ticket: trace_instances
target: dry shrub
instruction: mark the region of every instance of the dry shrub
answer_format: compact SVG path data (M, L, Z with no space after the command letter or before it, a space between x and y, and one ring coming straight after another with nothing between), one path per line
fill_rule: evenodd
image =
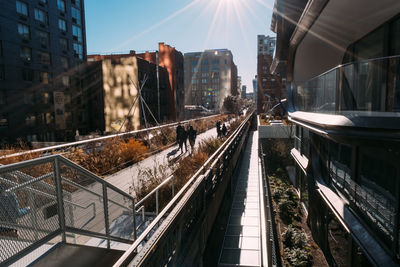
M126 143L124 140L118 138L114 138L104 142L100 148L96 148L94 147L90 150L83 151L82 149L77 149L68 155L71 160L96 174L100 176L109 173L113 173L137 162L143 159L148 152L147 147L141 142L131 137Z
M31 150L31 148L24 142L20 140L19 140L17 145L11 146L13 145L5 146L2 151L1 149L0 152L0 158L1 156L10 155L16 153L25 152ZM35 153L28 153L18 156L0 159L0 164L4 164L5 165L28 160L36 158L38 158L40 155L39 151Z

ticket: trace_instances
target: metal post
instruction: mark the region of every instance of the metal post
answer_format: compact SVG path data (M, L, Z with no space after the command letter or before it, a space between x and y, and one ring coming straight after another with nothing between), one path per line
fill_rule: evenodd
M37 216L37 212L36 207L32 193L32 192L33 191L29 190L29 205L31 209L31 212L30 212L34 230L35 230L34 235L34 240L37 241L38 239L38 231ZM30 187L28 187L28 189L32 188Z
M134 238L136 241L137 237L136 221L136 212L134 200L132 200L132 204L133 216L134 232Z
M159 205L159 190L157 190L156 193L156 215L158 215Z
M55 157L53 166L55 175L55 183L57 195L58 210L59 222L60 228L62 232L62 242L66 243L66 235L65 228L66 230L65 223L65 217L63 201L63 192L62 188L60 171L59 166L59 162L58 157Z
M175 194L174 181L174 177L173 175L171 180L172 182L172 196L173 198Z
M109 222L108 205L107 188L104 180L102 184L103 190L103 199L104 215L106 231L107 241L107 248L110 249L110 235Z
M157 83L157 91L158 99L157 97L158 101L158 121L161 121L160 114L160 94L159 77L159 53L160 52L156 51L156 67Z

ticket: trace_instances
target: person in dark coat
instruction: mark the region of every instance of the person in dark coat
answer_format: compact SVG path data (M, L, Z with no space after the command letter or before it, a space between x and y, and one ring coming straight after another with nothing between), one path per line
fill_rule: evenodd
M181 150L182 151L183 142L182 139L182 134L184 130L184 129L180 123L178 123L178 125L176 129L176 140L178 145L179 143L179 147Z
M182 127L181 137L181 141L180 145L182 154L183 152L183 143L185 146L185 152L187 152L187 143L188 135L188 131L186 130Z
M193 126L190 126L188 132L189 143L191 147L191 153L193 153L194 149L195 141L197 134L197 132L198 131L194 130Z
M217 121L216 125L217 135L218 138L221 137L221 121Z
M222 129L221 131L223 136L226 136L227 132L227 129L225 124L223 124Z

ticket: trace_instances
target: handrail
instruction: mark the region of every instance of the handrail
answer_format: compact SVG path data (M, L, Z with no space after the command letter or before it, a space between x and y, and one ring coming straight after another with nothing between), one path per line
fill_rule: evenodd
M187 189L192 185L192 183L201 177L204 177L204 175L200 175L204 172L206 166L215 158L219 155L220 156L224 154L220 153L222 149L225 150L232 142L238 133L253 114L251 112L234 132L213 154L200 168L186 183L159 214L134 242L131 246L121 257L113 266L118 267L125 264L127 260L131 258L132 253L136 251L138 246L146 239L148 235L153 229L156 224L158 224L170 208L174 206L178 200L185 194ZM218 162L214 159L212 166Z
M11 154L2 156L0 156L0 159L4 159L34 153L50 151L59 149L63 148L72 147L85 144L101 141L117 137L120 137L128 135L132 135L153 130L160 129L167 127L170 127L178 125L178 123L189 123L195 121L208 119L214 117L220 116L222 114L218 114L205 117L187 120L181 122L177 122L156 126L144 129L136 130L124 133L120 133L94 138L86 140L77 141L64 144L58 145L42 148L21 152Z
M301 82L301 84L303 84L309 82L310 82L327 74L338 69L351 65L362 63L367 63L375 61L384 60L395 58L399 58L400 60L400 55L395 55L393 56L380 57L371 59L365 59L357 61L353 61L348 63L340 64L318 75L313 77L310 79L306 81Z

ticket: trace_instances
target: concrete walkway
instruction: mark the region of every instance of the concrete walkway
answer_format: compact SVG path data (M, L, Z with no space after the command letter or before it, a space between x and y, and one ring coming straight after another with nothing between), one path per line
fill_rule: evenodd
M240 170L230 212L228 223L220 256L218 266L261 266L261 259L260 212L259 172L258 163L258 132L249 132L249 137L243 157L240 163Z

